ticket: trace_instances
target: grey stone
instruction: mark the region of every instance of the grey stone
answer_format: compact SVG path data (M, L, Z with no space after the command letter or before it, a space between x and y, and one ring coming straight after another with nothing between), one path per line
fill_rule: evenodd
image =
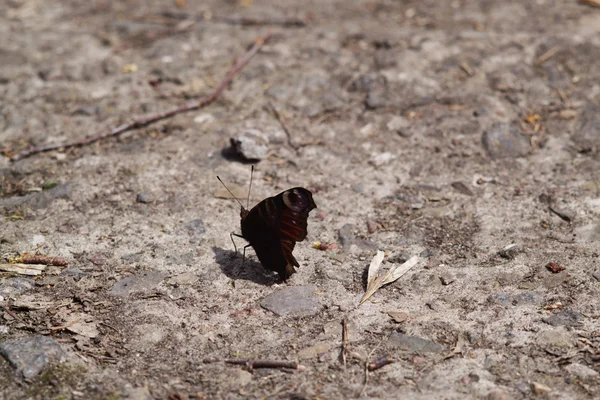
M519 128L505 123L498 123L483 133L482 140L483 146L489 157L493 159L512 158L523 157L530 151L530 144L528 140L520 134Z
M237 136L230 138L231 146L234 152L243 158L250 161L256 161L264 159L267 155L268 151L268 139L264 137L263 133L261 131L254 129L247 129Z
M136 202L146 204L153 202L154 200L153 196L150 195L145 193L139 193L136 197Z
M195 219L186 223L184 226L185 230L191 235L197 235L202 234L206 232L206 229L203 220L199 219Z
M303 317L316 315L321 309L316 292L316 287L312 285L300 286L286 287L275 292L265 297L260 303L262 307L280 316L284 316Z
M146 271L141 274L127 277L115 283L109 292L110 294L122 297L126 297L135 292L148 292L152 290L162 282L167 275L158 271Z
M37 335L32 337L7 341L0 344L0 352L13 368L26 379L30 379L38 375L52 364L66 362L67 355L56 341L52 338L40 335Z
M600 282L600 272L596 272L592 274L592 277L598 281Z
M355 237L353 232L355 228L355 226L351 224L345 224L340 228L338 233L340 245L344 248L345 248L349 247L353 242L354 244Z
M600 106L590 103L587 107L581 114L579 119L579 123L574 132L572 138L575 143L581 148L588 149L600 146Z
M572 310L563 310L547 318L544 318L543 321L548 324L554 326L561 326L572 327L576 326L581 318L581 314L578 313Z
M415 336L406 335L398 332L394 332L390 335L389 344L406 351L424 353L440 353L446 350L446 347L433 341Z
M20 206L27 206L36 209L42 209L47 207L57 198L68 199L71 197L71 190L69 184L60 184L51 189L29 194L25 196L16 196L0 200L0 208L12 208Z
M21 293L34 287L35 285L33 280L21 277L8 278L4 283L0 284L0 296L6 297L15 296Z
M449 273L443 273L439 278L442 284L445 286L449 285L455 281L456 279L453 274Z
M575 242L580 243L593 242L600 241L600 223L592 223L586 225L575 228L574 232L575 236Z
M407 138L412 136L412 132L409 130L410 124L409 120L401 116L393 116L386 126L390 132L394 132L403 137Z
M573 363L565 367L565 370L571 374L574 375L580 379L584 380L598 377L599 373L593 369L585 365L577 363Z
M556 351L562 351L567 349L573 346L574 341L570 334L562 327L558 327L550 330L539 333L536 339L536 343L542 347L549 350Z
M518 91L522 89L522 85L519 80L517 76L511 72L504 70L499 71L495 71L487 75L488 82L491 88L497 91L505 92L510 91Z
M128 400L153 400L153 397L147 387L139 387L135 388L132 388L126 391L126 395Z

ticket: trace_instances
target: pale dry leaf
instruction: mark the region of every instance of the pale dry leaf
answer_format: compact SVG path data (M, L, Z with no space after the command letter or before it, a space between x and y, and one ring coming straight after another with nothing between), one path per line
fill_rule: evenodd
M359 304L363 304L367 300L380 288L385 285L393 282L398 279L418 263L421 257L417 256L414 256L404 263L393 267L384 274L378 275L381 264L383 260L384 252L378 250L369 267L368 276L367 289Z
M394 282L416 265L422 257L417 256L413 256L408 260L404 263L391 268L386 275L381 285L383 285Z
M16 273L22 275L28 275L30 276L41 275L44 270L46 269L47 265L35 264L19 264L21 263L6 264L2 263L0 266L0 271Z
M367 286L369 286L373 280L377 277L380 267L384 258L384 252L380 250L378 250L376 255L373 258L371 262L369 267L368 272Z

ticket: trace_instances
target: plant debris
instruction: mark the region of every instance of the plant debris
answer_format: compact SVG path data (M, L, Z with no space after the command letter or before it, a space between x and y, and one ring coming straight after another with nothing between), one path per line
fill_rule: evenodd
M566 269L566 267L560 265L554 262L551 262L546 265L546 268L553 273L558 273Z
M417 256L414 256L404 263L400 265L395 265L389 269L386 273L379 275L378 273L384 258L385 252L378 250L371 263L368 272L367 289L360 302L361 305L370 298L378 289L387 284L394 282L407 272L420 261L421 257Z

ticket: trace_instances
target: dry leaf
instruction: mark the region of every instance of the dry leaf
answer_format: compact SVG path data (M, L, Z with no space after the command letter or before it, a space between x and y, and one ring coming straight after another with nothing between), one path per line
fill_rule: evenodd
M404 263L400 265L395 265L389 269L385 274L378 274L382 262L384 257L384 252L379 250L374 257L369 267L368 274L367 289L360 302L361 305L367 300L380 288L385 285L393 282L398 279L418 263L421 258L418 256L414 256Z
M37 275L41 275L44 270L46 269L47 265L35 264L24 264L14 263L12 264L0 264L0 271L18 273L16 274L33 276Z

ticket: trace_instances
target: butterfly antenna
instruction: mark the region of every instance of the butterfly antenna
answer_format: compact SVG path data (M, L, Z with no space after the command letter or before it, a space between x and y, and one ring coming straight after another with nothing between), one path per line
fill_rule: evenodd
M244 208L241 202L240 201L232 192L224 183L218 175L217 178L225 188L233 197L240 205L243 209Z
M251 169L250 183L247 198L247 209L249 206L249 201L251 190L253 177L254 165L253 166L252 164Z

